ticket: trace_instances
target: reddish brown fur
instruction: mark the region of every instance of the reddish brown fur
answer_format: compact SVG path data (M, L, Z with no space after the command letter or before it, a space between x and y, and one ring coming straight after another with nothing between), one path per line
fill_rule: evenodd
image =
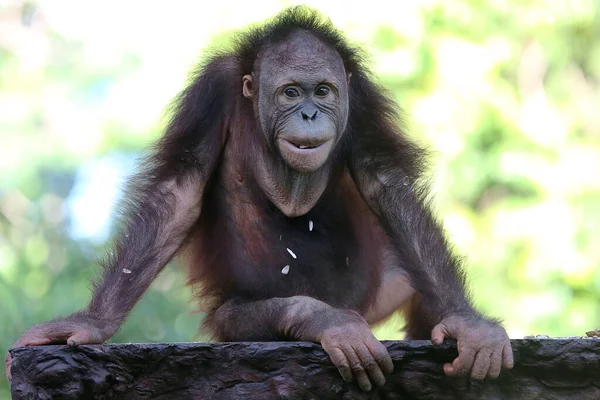
M359 53L345 42L341 33L314 13L293 9L283 13L271 23L244 34L233 52L212 56L174 103L174 114L166 132L138 174L132 178L124 207L124 226L113 247L114 251L103 263L104 277L96 283L89 308L30 329L17 343L21 345L102 343L113 335L146 289L176 252L188 266L189 281L207 313L203 326L218 340L309 340L321 343L346 381L354 376L364 390L386 383L383 375L394 368L386 349L373 335L365 317L380 321L403 306L408 320L408 338L431 339L439 345L447 336L457 338L463 351L458 359L444 367L448 375L463 375L473 367L474 378L496 377L500 371L499 359L507 369L513 365L507 334L496 321L483 317L473 308L465 289L465 275L427 201L428 189L422 178L425 152L408 138L398 125L397 107L384 90L374 83L361 64ZM288 41L297 41L302 58L283 70L313 92L325 81L336 81L340 101L311 100L310 104L276 102L271 98L284 87L266 84L260 112L250 84L260 54ZM276 141L298 139L292 135L306 130L304 110L316 117L317 108L326 117L309 123L322 123L321 144L307 151L324 157L298 161L276 146ZM329 56L320 55L313 49L323 46ZM329 69L333 58L339 64L334 74ZM278 77L276 67L266 78ZM287 274L281 274L285 265L291 266ZM291 249L298 257L293 259L286 249ZM309 220L314 222L314 230L309 232Z
M212 317L216 308L232 295L240 293L240 288L236 283L254 279L269 288L253 293L257 296L267 297L266 292L280 297L298 295L317 294L317 298L341 308L349 308L364 313L377 295L383 268L383 250L389 246L389 240L362 198L348 173L344 172L336 179L332 179L332 185L321 205L329 203L342 210L351 226L350 236L355 237L356 253L350 261L356 270L363 271L360 280L366 282L366 286L357 298L342 285L332 285L328 292L336 294L329 297L321 291L318 295L307 281L299 282L293 278L294 260L287 252L284 243L292 236L297 235L295 231L283 230L273 231L272 223L290 223L289 219L266 204L252 200L258 194L250 189L251 184L241 171L241 157L234 157L235 144L224 155L222 180L218 180L218 186L226 189L222 192L216 189L207 192L201 220L193 235L189 239L184 253L188 271L189 282L196 288L196 295L204 311L208 312L204 325L210 333L214 332ZM311 252L310 242L293 248L299 260ZM330 267L325 259L315 258L314 263L322 265L323 278L335 277L329 273ZM281 267L292 264L291 276L284 277L284 283L277 283L282 279ZM227 218L216 218L215 225L211 216L222 215L224 203L228 205ZM324 220L314 216L315 233L323 228L319 226ZM236 262L230 258L234 252L243 261L235 266ZM336 286L342 287L346 295L340 294ZM299 228L308 232L308 223ZM276 266L267 273L266 266Z

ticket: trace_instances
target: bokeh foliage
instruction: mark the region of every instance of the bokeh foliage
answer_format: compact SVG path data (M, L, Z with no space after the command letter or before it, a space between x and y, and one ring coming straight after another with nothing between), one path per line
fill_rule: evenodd
M512 338L530 334L579 335L600 325L600 29L600 2L593 0L428 0L419 2L370 1L353 7L341 1L311 2L370 52L373 69L403 106L411 135L435 149L435 166L432 171L437 207L457 251L466 256L471 289L480 310L503 319ZM89 299L89 279L96 274L95 262L107 248L108 219L123 178L144 147L161 133L163 108L183 85L187 71L207 44L226 42L232 29L264 19L293 1L254 1L250 11L243 3L200 5L205 2L75 1L42 2L0 0L0 353L29 326L83 307ZM170 265L153 285L112 342L192 341L202 314L194 314L179 269ZM379 338L401 338L396 319L376 330ZM0 383L0 397L9 396L5 382Z

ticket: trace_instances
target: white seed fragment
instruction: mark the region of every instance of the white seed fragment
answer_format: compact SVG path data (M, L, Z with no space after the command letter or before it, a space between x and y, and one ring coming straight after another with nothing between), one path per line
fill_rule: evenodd
M281 271L282 274L287 275L289 271L290 267L289 265L286 265Z
M279 236L279 241L281 241L282 237L282 235Z
M121 271L125 274L130 274L133 272L130 270L125 268Z
M289 254L295 259L298 257L295 255L293 251L288 248L286 248Z
M309 220L309 231L312 231L313 229L313 221L311 220Z
M350 258L346 257L346 265L349 266L349 259Z

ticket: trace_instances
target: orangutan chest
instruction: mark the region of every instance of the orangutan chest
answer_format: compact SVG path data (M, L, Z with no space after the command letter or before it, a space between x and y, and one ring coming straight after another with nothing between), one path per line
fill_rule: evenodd
M273 205L265 204L265 208L261 209L255 203L251 206L244 202L236 202L239 206L231 210L230 229L233 237L231 254L239 254L239 257L229 259L229 265L236 289L250 297L284 297L296 295L306 295L327 301L334 300L346 306L358 301L370 285L369 267L364 265L365 261L361 251L361 242L343 206L339 204L333 209L323 209L317 205L305 215L293 218L286 217Z

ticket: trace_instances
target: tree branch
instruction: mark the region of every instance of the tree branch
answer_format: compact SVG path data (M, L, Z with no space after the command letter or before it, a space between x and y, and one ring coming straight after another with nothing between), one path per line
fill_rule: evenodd
M355 383L344 383L325 352L316 344L300 342L234 343L126 344L70 347L66 346L23 347L11 350L13 379L11 388L13 399L54 398L68 399L83 398L106 399L249 399L369 399L541 399L600 399L600 339L539 339L512 340L515 357L515 369L504 371L498 380L481 382L444 377L442 363L452 361L457 355L454 341L435 348L427 341L384 341L395 364L395 370L384 387L368 393L362 393Z

